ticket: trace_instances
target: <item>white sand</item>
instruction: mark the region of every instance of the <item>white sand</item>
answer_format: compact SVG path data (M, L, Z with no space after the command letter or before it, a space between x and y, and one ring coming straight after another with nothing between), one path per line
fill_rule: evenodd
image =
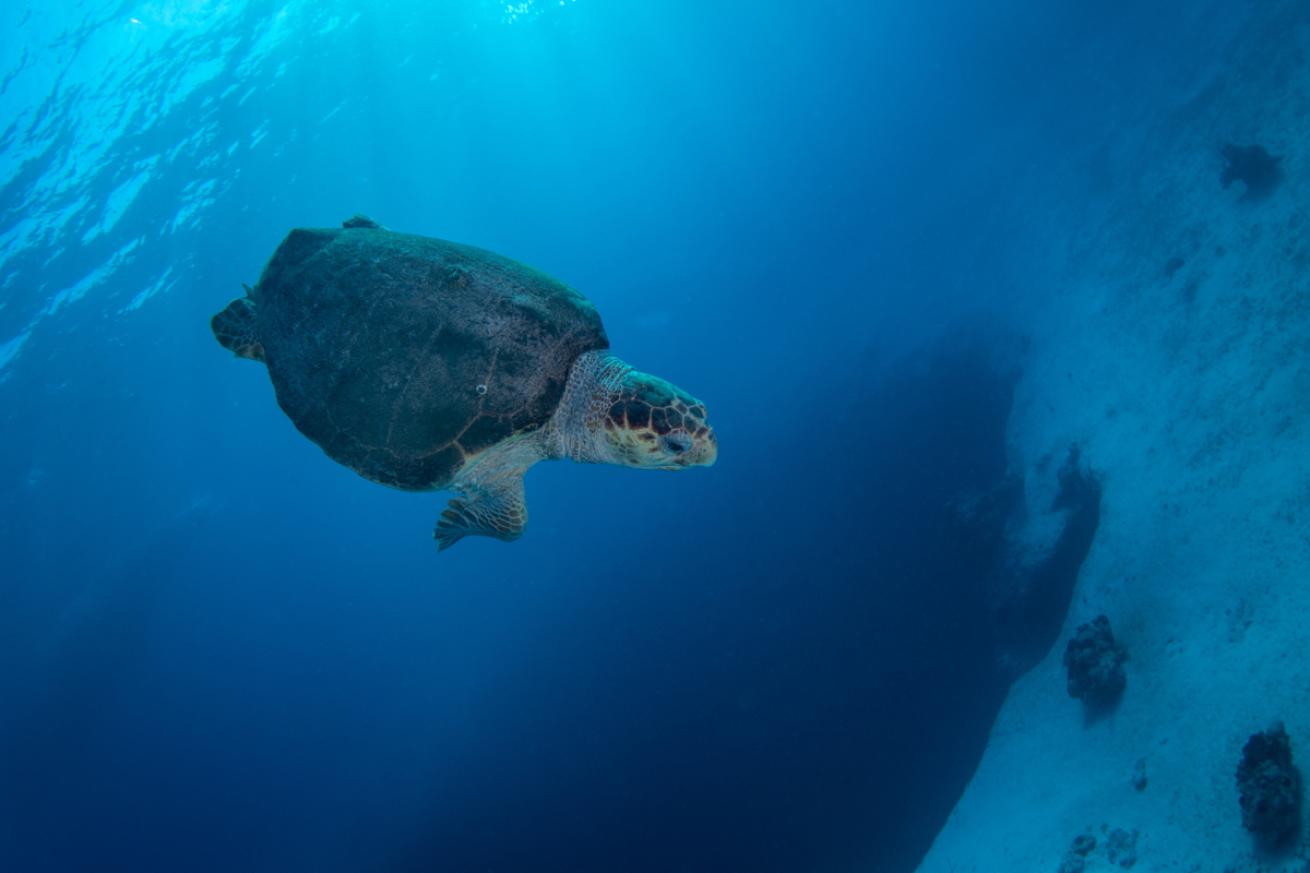
M1075 835L1093 832L1100 845L1088 858L1088 871L1119 869L1106 858L1104 827L1139 831L1135 871L1303 871L1310 853L1301 845L1282 855L1262 855L1242 828L1233 773L1246 737L1282 719L1303 772L1310 776L1310 3L1265 2L1189 100L1128 135L1112 159L1118 172L1106 205L1099 209L1047 203L1048 226L1071 228L1034 260L1034 280L1051 290L1034 318L1035 348L1018 395L1012 425L1013 461L1033 478L1043 456L1060 461L1073 441L1105 482L1102 521L1060 640L1044 661L1015 684L999 716L981 765L920 869L925 873L1057 871ZM1085 724L1081 704L1067 697L1061 657L1074 627L1104 611L1130 654L1127 691L1117 711L1102 720ZM1283 157L1284 183L1263 203L1240 202L1241 184L1221 189L1219 148L1226 142L1259 142ZM1130 782L1138 759L1144 759L1148 785L1139 793ZM1186 262L1168 279L1165 264L1176 255Z

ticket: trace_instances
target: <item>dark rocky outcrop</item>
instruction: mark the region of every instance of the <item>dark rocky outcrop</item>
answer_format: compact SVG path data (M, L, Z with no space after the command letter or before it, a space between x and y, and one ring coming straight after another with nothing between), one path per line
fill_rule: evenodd
M1236 773L1236 778L1244 827L1265 843L1275 845L1287 843L1297 832L1300 822L1302 787L1301 774L1293 762L1290 738L1280 722L1267 731L1253 734L1246 743Z
M1123 667L1127 655L1115 640L1107 616L1099 615L1091 622L1079 626L1066 648L1063 661L1068 673L1067 689L1070 696L1082 700L1090 705L1104 705L1114 703L1123 692L1127 681Z
M1265 198L1274 191L1282 180L1281 157L1272 156L1262 145L1241 146L1230 144L1223 146L1222 154L1225 164L1221 174L1221 183L1226 190L1234 181L1240 181L1246 186L1242 199L1251 201Z
M1035 563L1011 562L997 570L992 596L993 606L992 623L1000 657L1011 674L1017 676L1039 662L1057 642L1071 603L1080 568L1089 551L1099 524L1102 491L1100 477L1084 464L1079 446L1072 445L1057 472L1058 489L1049 510L1064 514L1063 527L1048 551ZM1021 507L1015 507L1012 521L1020 521Z

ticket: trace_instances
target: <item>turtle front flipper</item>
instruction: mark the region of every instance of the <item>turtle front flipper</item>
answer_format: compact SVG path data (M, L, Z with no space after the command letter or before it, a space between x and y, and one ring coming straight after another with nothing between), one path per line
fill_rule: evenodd
M445 550L466 536L489 536L508 542L516 539L522 534L527 522L527 512L522 475L502 478L489 487L468 488L463 496L451 499L437 522L434 534L440 552Z

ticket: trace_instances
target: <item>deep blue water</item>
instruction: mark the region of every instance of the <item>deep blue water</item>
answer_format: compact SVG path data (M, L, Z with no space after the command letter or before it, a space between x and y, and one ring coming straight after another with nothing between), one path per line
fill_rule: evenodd
M992 621L988 593L1004 565L1000 526L1016 500L1006 467L1006 427L1031 298L1014 251L1015 192L1039 189L1168 89L1177 70L1201 63L1231 22L1196 4L1143 13L1127 3L601 3L160 2L5 7L0 88L0 867L7 870L896 871L912 869L968 779L1016 664L1032 663L1053 641L1096 519L1094 486L1077 493L1069 535L1043 572L1042 599ZM444 496L388 491L331 462L281 414L261 366L234 359L209 336L208 317L252 281L288 228L333 225L360 211L393 228L486 246L560 276L598 304L616 353L704 398L721 442L718 466L675 476L554 462L528 475L529 533L513 545L473 540L437 556L430 533ZM995 513L959 520L958 497L991 494Z

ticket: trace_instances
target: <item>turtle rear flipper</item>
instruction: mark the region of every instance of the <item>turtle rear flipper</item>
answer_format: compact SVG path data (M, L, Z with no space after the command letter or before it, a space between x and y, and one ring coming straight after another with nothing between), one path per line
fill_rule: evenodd
M527 522L527 513L522 475L503 478L493 486L469 490L465 496L452 498L439 518L434 533L439 552L447 549L465 536L478 535L493 537L508 542L516 539L522 534Z
M258 335L258 326L254 301L249 296L235 299L224 309L211 319L211 327L216 338L224 347L234 352L237 356L263 362L265 358L264 349Z

